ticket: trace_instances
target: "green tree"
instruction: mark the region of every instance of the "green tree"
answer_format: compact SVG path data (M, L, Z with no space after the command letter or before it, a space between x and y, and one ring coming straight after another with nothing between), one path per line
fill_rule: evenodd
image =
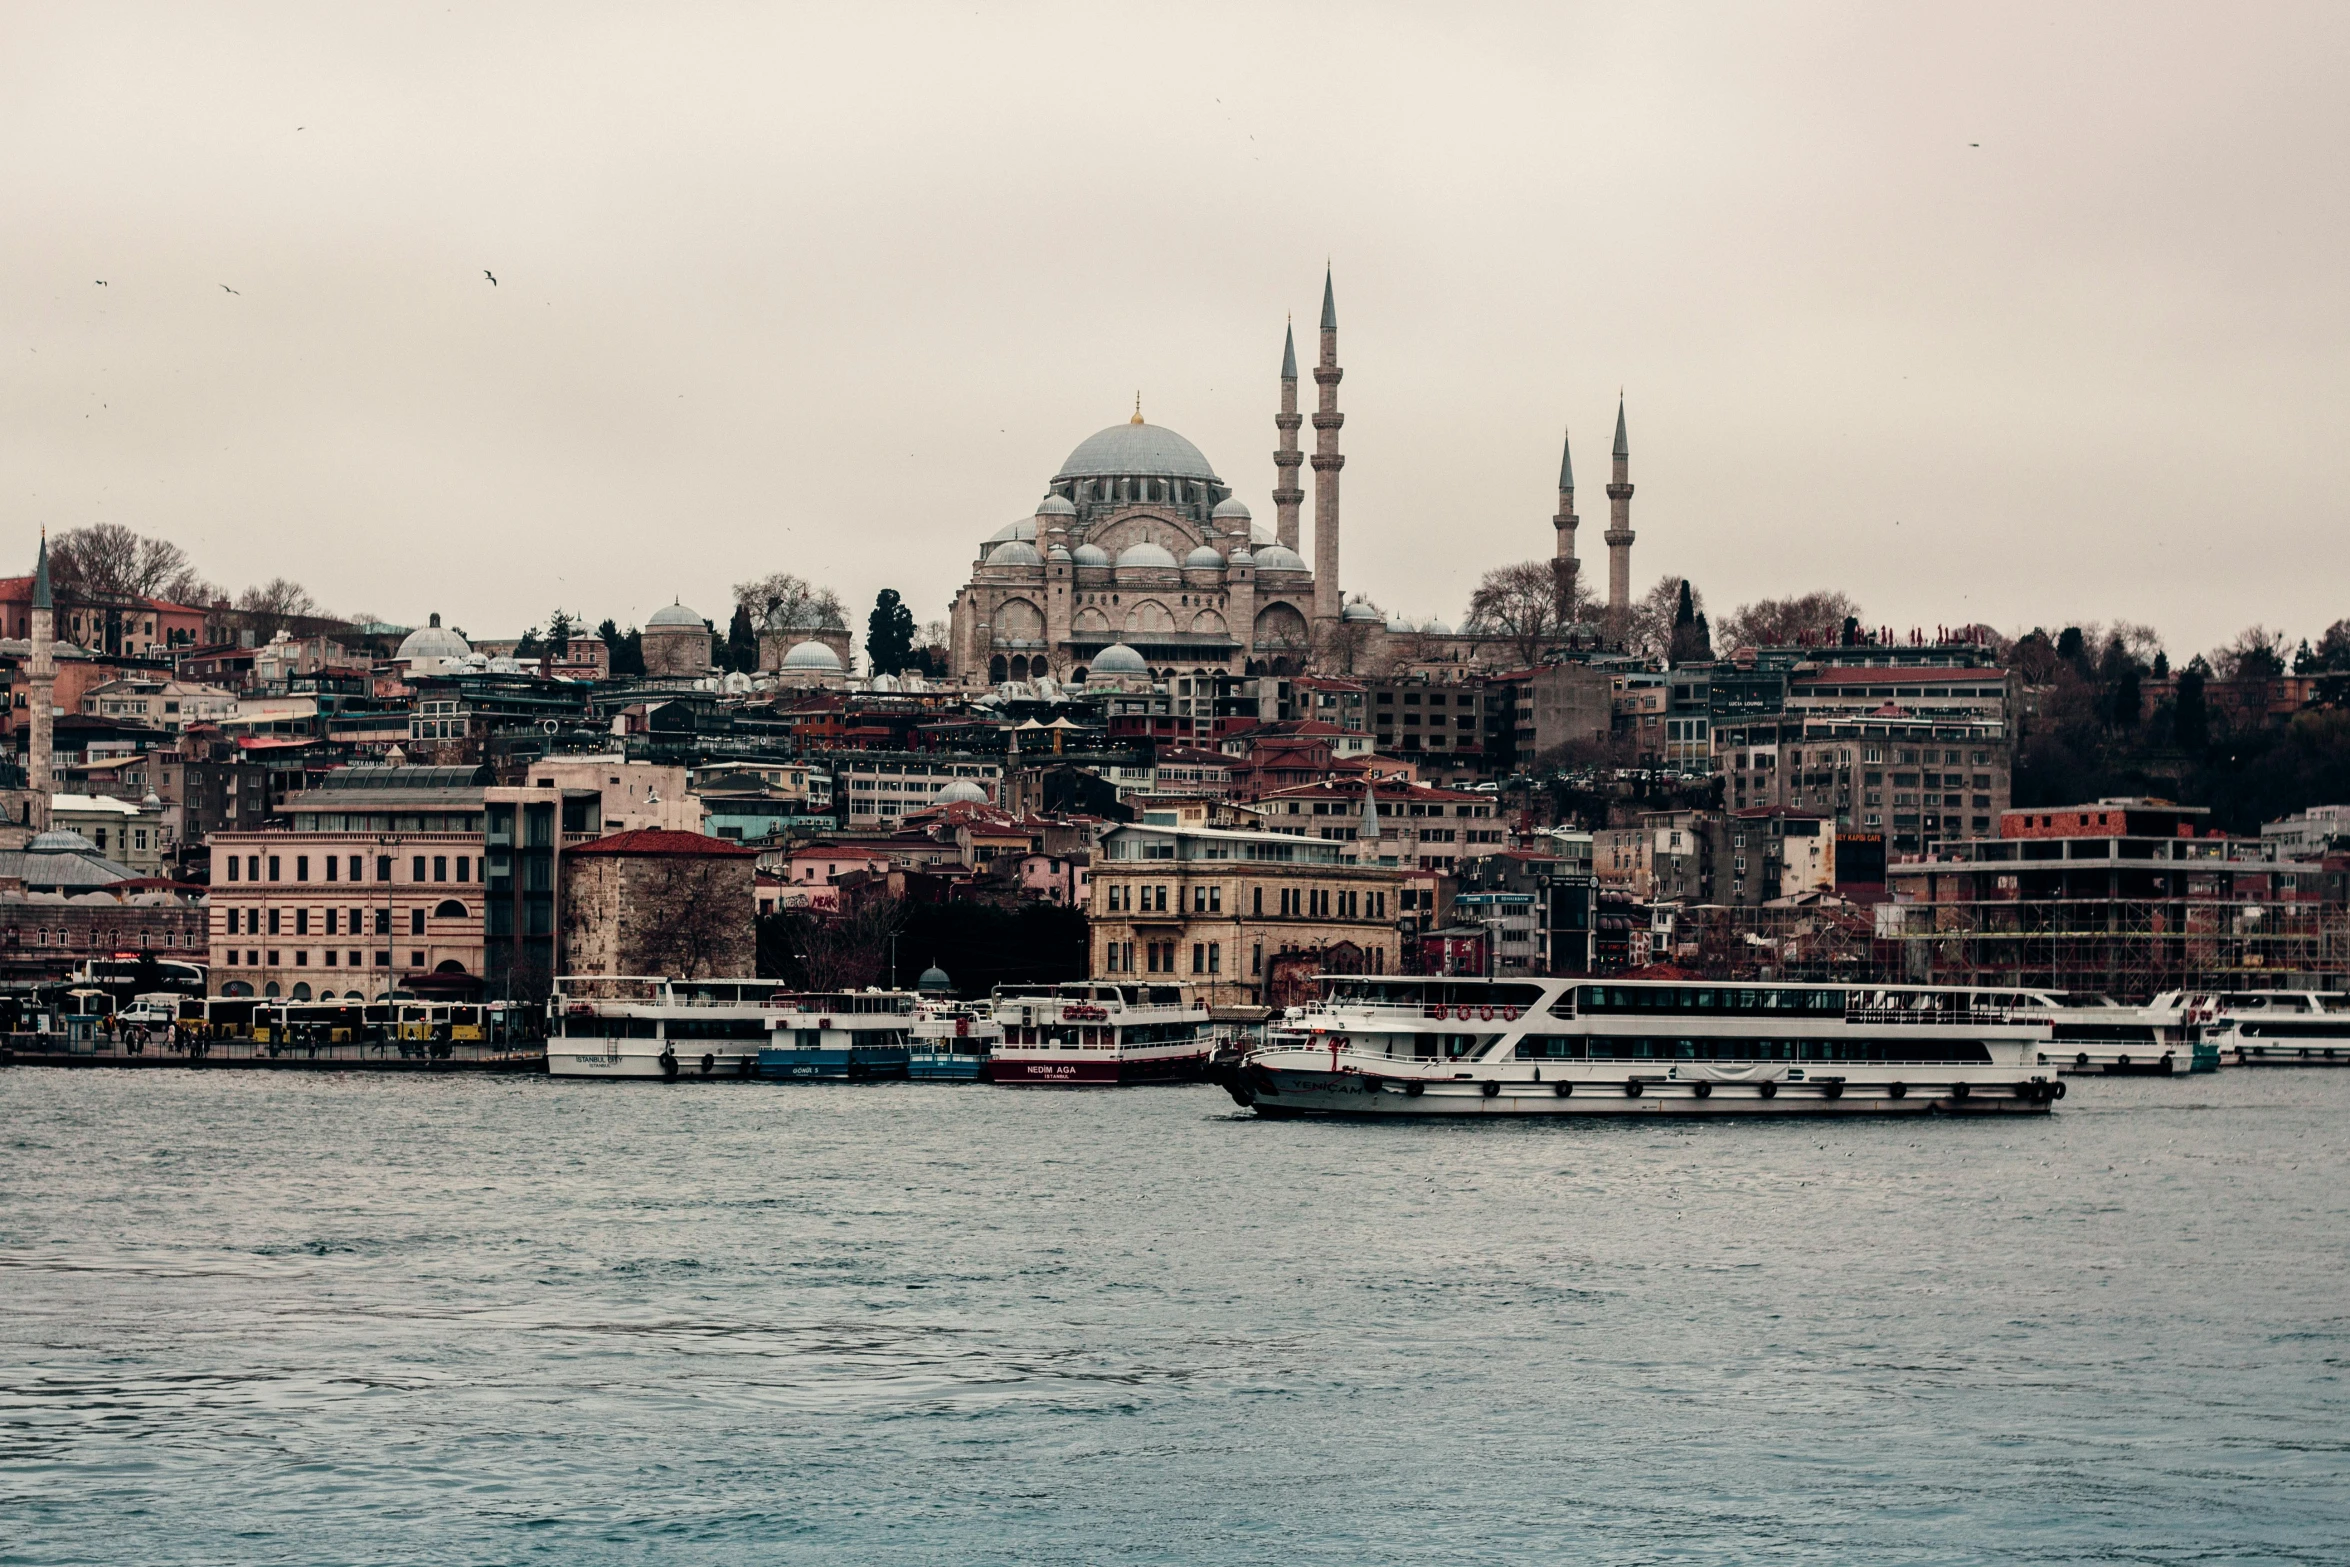
M868 620L868 658L874 674L897 674L917 662L913 655L915 619L895 589L884 588L879 592Z
M547 651L557 660L567 656L571 642L581 628L579 620L559 608L550 614L544 641Z
M2205 692L2207 673L2202 658L2196 657L2178 676L2174 701L2173 731L2174 743L2178 749L2197 755L2207 749L2209 742L2209 723Z
M644 672L640 632L633 629L624 634L613 619L607 618L596 631L608 650L610 673L615 676L642 676Z
M757 632L747 606L738 601L730 620L721 667L744 673L755 672L760 664Z

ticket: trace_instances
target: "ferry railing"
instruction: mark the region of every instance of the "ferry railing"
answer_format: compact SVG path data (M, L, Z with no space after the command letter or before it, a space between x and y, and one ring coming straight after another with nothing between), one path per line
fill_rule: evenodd
M1841 1020L1852 1025L1969 1026L2001 1026L2019 1022L2046 1021L2043 1008L1984 1007L1914 1009L1897 1007L1853 1006L1846 1009Z

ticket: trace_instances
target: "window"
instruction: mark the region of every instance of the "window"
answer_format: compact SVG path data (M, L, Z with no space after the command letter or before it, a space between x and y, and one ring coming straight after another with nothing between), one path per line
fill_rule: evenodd
M455 861L456 869L456 875L455 880L460 883L466 883L469 879L471 861L469 856L458 856Z
M1258 976L1262 974L1264 948L1262 942L1252 943L1251 962L1251 976Z
M296 909L294 913L294 933L298 935L307 935L309 931L309 911L305 909Z
M376 863L376 881L387 883L393 879L393 858L388 855L378 855Z
M1213 975L1219 974L1221 969L1220 956L1220 943L1209 943L1207 951L1208 955L1208 974Z
M281 879L281 857L273 855L268 857L268 880L274 883Z
M387 935L391 934L391 911L387 909L377 909L375 913L375 920L374 925L376 934ZM388 956L384 960L388 965Z
M445 882L449 879L448 872L448 860L446 856L435 856L433 863L433 881L438 882Z
M1191 971L1195 974L1205 974L1205 945L1201 943L1194 943L1192 947L1192 958Z
M310 880L309 871L309 859L308 855L296 856L295 864L296 868L294 880L298 883L306 883Z
M240 862L239 857L231 855L226 858L227 872L227 881L236 882L240 880Z
M281 924L281 911L276 908L270 908L267 914L267 930L270 935L280 934ZM276 960L273 954L271 961L274 965Z
M332 883L338 880L339 860L334 856L327 856L324 861L325 877L327 882Z
M339 933L339 910L331 907L325 911L325 933L331 936ZM328 961L331 962L331 953Z
M261 879L260 865L261 863L259 855L247 855L246 860L246 880L258 883Z
M420 855L412 857L412 881L420 883L426 881L426 858Z
M1256 916L1263 916L1263 888L1259 886L1252 889L1252 914Z

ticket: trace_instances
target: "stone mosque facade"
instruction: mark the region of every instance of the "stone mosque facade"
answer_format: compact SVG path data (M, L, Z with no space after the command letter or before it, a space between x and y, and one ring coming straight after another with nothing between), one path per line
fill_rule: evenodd
M1483 663L1505 657L1500 639L1456 633L1443 624L1393 622L1367 603L1345 603L1340 590L1339 437L1337 327L1332 281L1326 276L1319 331L1313 452L1301 452L1294 332L1285 342L1280 381L1274 524L1259 524L1196 446L1175 431L1145 422L1142 411L1081 441L1052 477L1033 515L1008 524L985 541L950 609L950 657L952 676L975 685L1032 680L1081 681L1099 665L1102 674L1165 676L1214 672L1266 675L1367 670L1408 652L1410 662ZM1620 410L1611 532L1610 620L1628 609L1630 528ZM1571 467L1563 458L1554 548L1563 579L1576 572ZM1311 465L1314 481L1314 559L1300 555L1301 467Z

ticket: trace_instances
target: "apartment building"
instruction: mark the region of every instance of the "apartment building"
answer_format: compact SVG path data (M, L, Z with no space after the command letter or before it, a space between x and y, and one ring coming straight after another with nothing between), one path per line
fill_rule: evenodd
M1270 833L1128 824L1108 831L1093 862L1087 904L1091 971L1105 978L1159 976L1183 981L1212 1006L1262 1004L1275 960L1305 955L1320 969L1336 972L1397 972L1400 966L1399 869L1353 862L1340 842Z

